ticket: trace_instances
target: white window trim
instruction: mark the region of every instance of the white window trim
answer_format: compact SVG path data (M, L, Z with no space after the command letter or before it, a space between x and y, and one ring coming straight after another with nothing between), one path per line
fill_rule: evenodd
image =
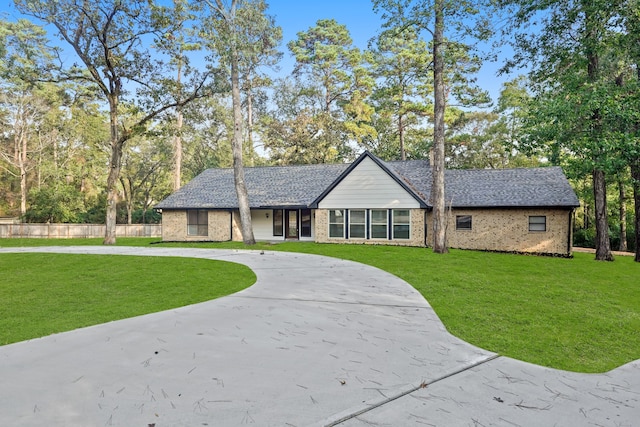
M390 234L389 225L389 209L369 209L369 232L370 240L389 240L389 232ZM380 224L374 224L373 219L373 211L383 211L386 213L385 217L385 221L386 237L373 237L373 229L374 225L382 225Z
M547 219L547 215L529 215L528 218L528 231L532 233L544 233L548 231ZM544 229L540 230L532 229L532 221L531 223L532 218L543 218L545 222L534 222L533 225L544 225Z
M327 231L327 235L329 239L345 239L346 223L345 218L345 214L346 210L344 209L329 209L327 212L327 227L328 227ZM332 223L331 220L331 212L333 211L341 211L343 220L342 223L342 236L331 236L331 225L335 224L336 225L340 223Z
M391 211L391 229L390 231L392 236L392 240L400 240L405 241L410 240L412 235L411 214L411 209L395 209ZM409 236L406 238L402 237L398 239L395 235L395 225L409 225ZM394 212L397 211L407 211L409 216L407 223L400 223L396 224Z
M349 231L348 235L348 239L359 240L367 240L367 209L349 209L348 222L347 230ZM363 212L364 214L363 223L354 223L357 225L364 225L364 236L360 237L353 237L351 233L352 217L352 212L354 211Z

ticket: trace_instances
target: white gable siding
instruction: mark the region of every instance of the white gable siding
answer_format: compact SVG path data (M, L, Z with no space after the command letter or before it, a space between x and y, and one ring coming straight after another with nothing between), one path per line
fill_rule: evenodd
M350 209L363 208L419 208L419 203L399 184L373 161L367 157L348 175L318 204L320 209L335 209L346 208Z

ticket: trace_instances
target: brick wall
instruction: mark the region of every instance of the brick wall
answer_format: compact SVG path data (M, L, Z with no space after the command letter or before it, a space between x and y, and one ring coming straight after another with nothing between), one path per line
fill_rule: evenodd
M454 209L448 219L447 238L448 246L452 248L549 254L570 255L568 248L569 240L569 235L572 231L571 219L573 214L568 210L556 209L495 209L472 210ZM529 231L529 216L546 216L546 231ZM456 230L456 215L472 215L472 230ZM429 226L431 227L431 214L429 214Z
M229 241L231 238L231 221L230 217L231 213L229 211L213 210L208 211L208 236L192 236L187 234L187 215L185 210L163 210L162 215L162 239L165 241ZM236 223L234 214L234 223L233 238L237 241L237 236L241 235Z
M232 235L233 233L232 240L235 241L243 241L241 228L240 226L240 222L239 211L233 211L233 228ZM227 217L227 225L229 220L228 215ZM228 224L227 227L229 226Z
M559 209L456 209L449 214L447 229L447 245L452 248L512 252L570 255L569 240L572 230L571 211ZM238 212L220 211L208 211L208 236L187 236L186 211L178 211L164 210L162 216L162 238L166 241L200 241L204 240L215 241L242 241ZM425 225L424 223L425 211L421 209L411 209L411 234L409 240L363 239L348 240L341 238L328 238L328 209L317 209L315 213L315 242L324 243L378 244L413 246L424 246ZM546 216L546 232L529 231L529 218L531 216ZM472 230L456 230L456 215L472 215ZM430 247L432 244L432 213L427 214L427 240Z

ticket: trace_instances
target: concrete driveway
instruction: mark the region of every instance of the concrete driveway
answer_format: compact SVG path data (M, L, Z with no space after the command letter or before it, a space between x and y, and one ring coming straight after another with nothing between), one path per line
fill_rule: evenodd
M200 304L91 327L0 347L0 426L156 426L235 426L249 424L264 426L640 426L640 360L605 374L591 375L552 370L503 357L468 344L449 334L425 299L407 283L383 271L357 263L324 257L291 253L171 248L106 247L52 247L48 248L0 248L0 252L43 252L193 257L229 261L247 265L257 274L257 284L237 294Z

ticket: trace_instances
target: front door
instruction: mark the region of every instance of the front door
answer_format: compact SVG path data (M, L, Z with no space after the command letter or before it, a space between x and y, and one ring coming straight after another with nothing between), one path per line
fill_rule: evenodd
M298 239L299 235L298 228L298 210L285 210L285 238L290 239Z

